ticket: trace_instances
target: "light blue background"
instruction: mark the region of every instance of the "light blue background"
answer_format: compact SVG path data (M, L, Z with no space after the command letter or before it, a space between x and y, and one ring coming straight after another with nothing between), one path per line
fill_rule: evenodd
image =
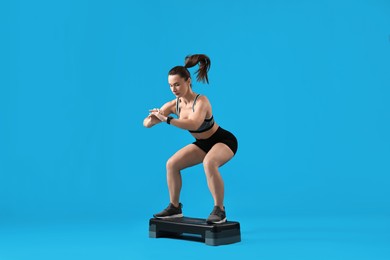
M3 230L0 242L8 242L8 249L0 250L0 259L51 258L58 252L65 258L83 257L125 259L131 256L146 257L153 251L157 258L160 246L165 253L173 246L181 246L183 254L196 250L213 250L203 245L177 241L146 238L149 218L168 204L168 195L165 180L165 162L176 150L193 141L189 133L163 124L147 130L141 124L150 109L174 98L167 83L167 73L171 67L182 64L187 54L204 53L211 57L210 85L194 84L194 91L207 95L212 103L215 120L239 139L239 150L235 158L221 169L226 185L225 203L229 219L242 222L243 242L214 252L222 253L226 250L273 259L345 259L349 258L380 259L389 257L390 206L390 104L390 3L384 0L364 1L288 1L284 0L268 1L40 1L1 1L0 8L0 216ZM182 200L185 215L206 218L213 205L201 165L183 172ZM320 234L329 225L361 234L363 239L347 246L340 244L311 244L313 236L304 243L298 233L311 228L311 222ZM93 240L95 230L110 230L105 233L118 239L109 247L105 240ZM367 233L359 231L363 222L377 240L367 247ZM336 232L325 236L329 240L339 242L345 237ZM70 245L51 238L57 236L82 243ZM118 236L112 223L124 223ZM51 225L70 233L51 233ZM98 223L86 231L82 223ZM30 248L32 234L40 236ZM293 229L296 233L279 237ZM104 247L103 251L94 251L99 245ZM29 247L35 254L26 253Z

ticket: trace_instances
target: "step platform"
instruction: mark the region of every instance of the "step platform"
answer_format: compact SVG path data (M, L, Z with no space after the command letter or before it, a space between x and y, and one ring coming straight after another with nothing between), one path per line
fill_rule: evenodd
M205 244L215 246L235 243L241 241L240 225L239 222L229 221L219 224L208 224L205 219L185 217L180 218L164 219L151 218L149 222L149 237L152 238L161 238L160 237L180 239L205 242Z

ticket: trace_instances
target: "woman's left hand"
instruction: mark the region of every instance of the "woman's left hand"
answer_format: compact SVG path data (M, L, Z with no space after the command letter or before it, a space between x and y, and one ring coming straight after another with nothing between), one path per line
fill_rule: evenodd
M150 111L150 115L154 115L156 117L161 121L163 122L167 121L167 117L163 115L160 109L153 109L151 110Z

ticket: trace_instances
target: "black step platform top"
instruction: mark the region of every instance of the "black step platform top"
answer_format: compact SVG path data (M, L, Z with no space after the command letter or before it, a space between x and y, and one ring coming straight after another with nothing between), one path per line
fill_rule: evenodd
M217 232L220 230L235 229L239 226L239 222L233 221L227 221L223 223L219 224L208 224L205 219L197 218L184 217L180 218L164 219L152 218L150 219L150 223L157 223L161 225L178 226L179 226L184 229L186 228L195 227L199 229L207 230L211 230L215 232Z
M180 218L164 219L151 218L149 222L149 237L155 238L162 237L171 237L180 238L184 235L200 235L202 241L209 245L220 245L233 243L241 241L240 230L240 226L239 222L233 221L229 221L219 224L208 224L205 219L185 217Z

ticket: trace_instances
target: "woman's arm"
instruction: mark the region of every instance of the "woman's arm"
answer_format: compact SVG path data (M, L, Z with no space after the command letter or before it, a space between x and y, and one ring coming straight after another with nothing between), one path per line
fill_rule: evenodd
M144 119L143 123L144 127L149 128L161 122L157 117L151 114L149 115Z
M169 115L172 113L174 113L175 102L177 101L173 100L164 104L159 110L153 109L149 111L151 113L144 119L143 124L145 127L149 128L159 123L161 123L161 120L153 113L158 113L162 115Z
M178 119L174 118L170 120L170 124L183 129L188 130L197 130L202 124L206 116L208 108L209 108L210 104L208 100L205 96L201 96L198 100L196 104L196 108L194 113L191 113L191 114L188 118L184 119L180 118ZM159 114L157 111L151 113L161 121L164 122L168 121L167 120L167 116Z

